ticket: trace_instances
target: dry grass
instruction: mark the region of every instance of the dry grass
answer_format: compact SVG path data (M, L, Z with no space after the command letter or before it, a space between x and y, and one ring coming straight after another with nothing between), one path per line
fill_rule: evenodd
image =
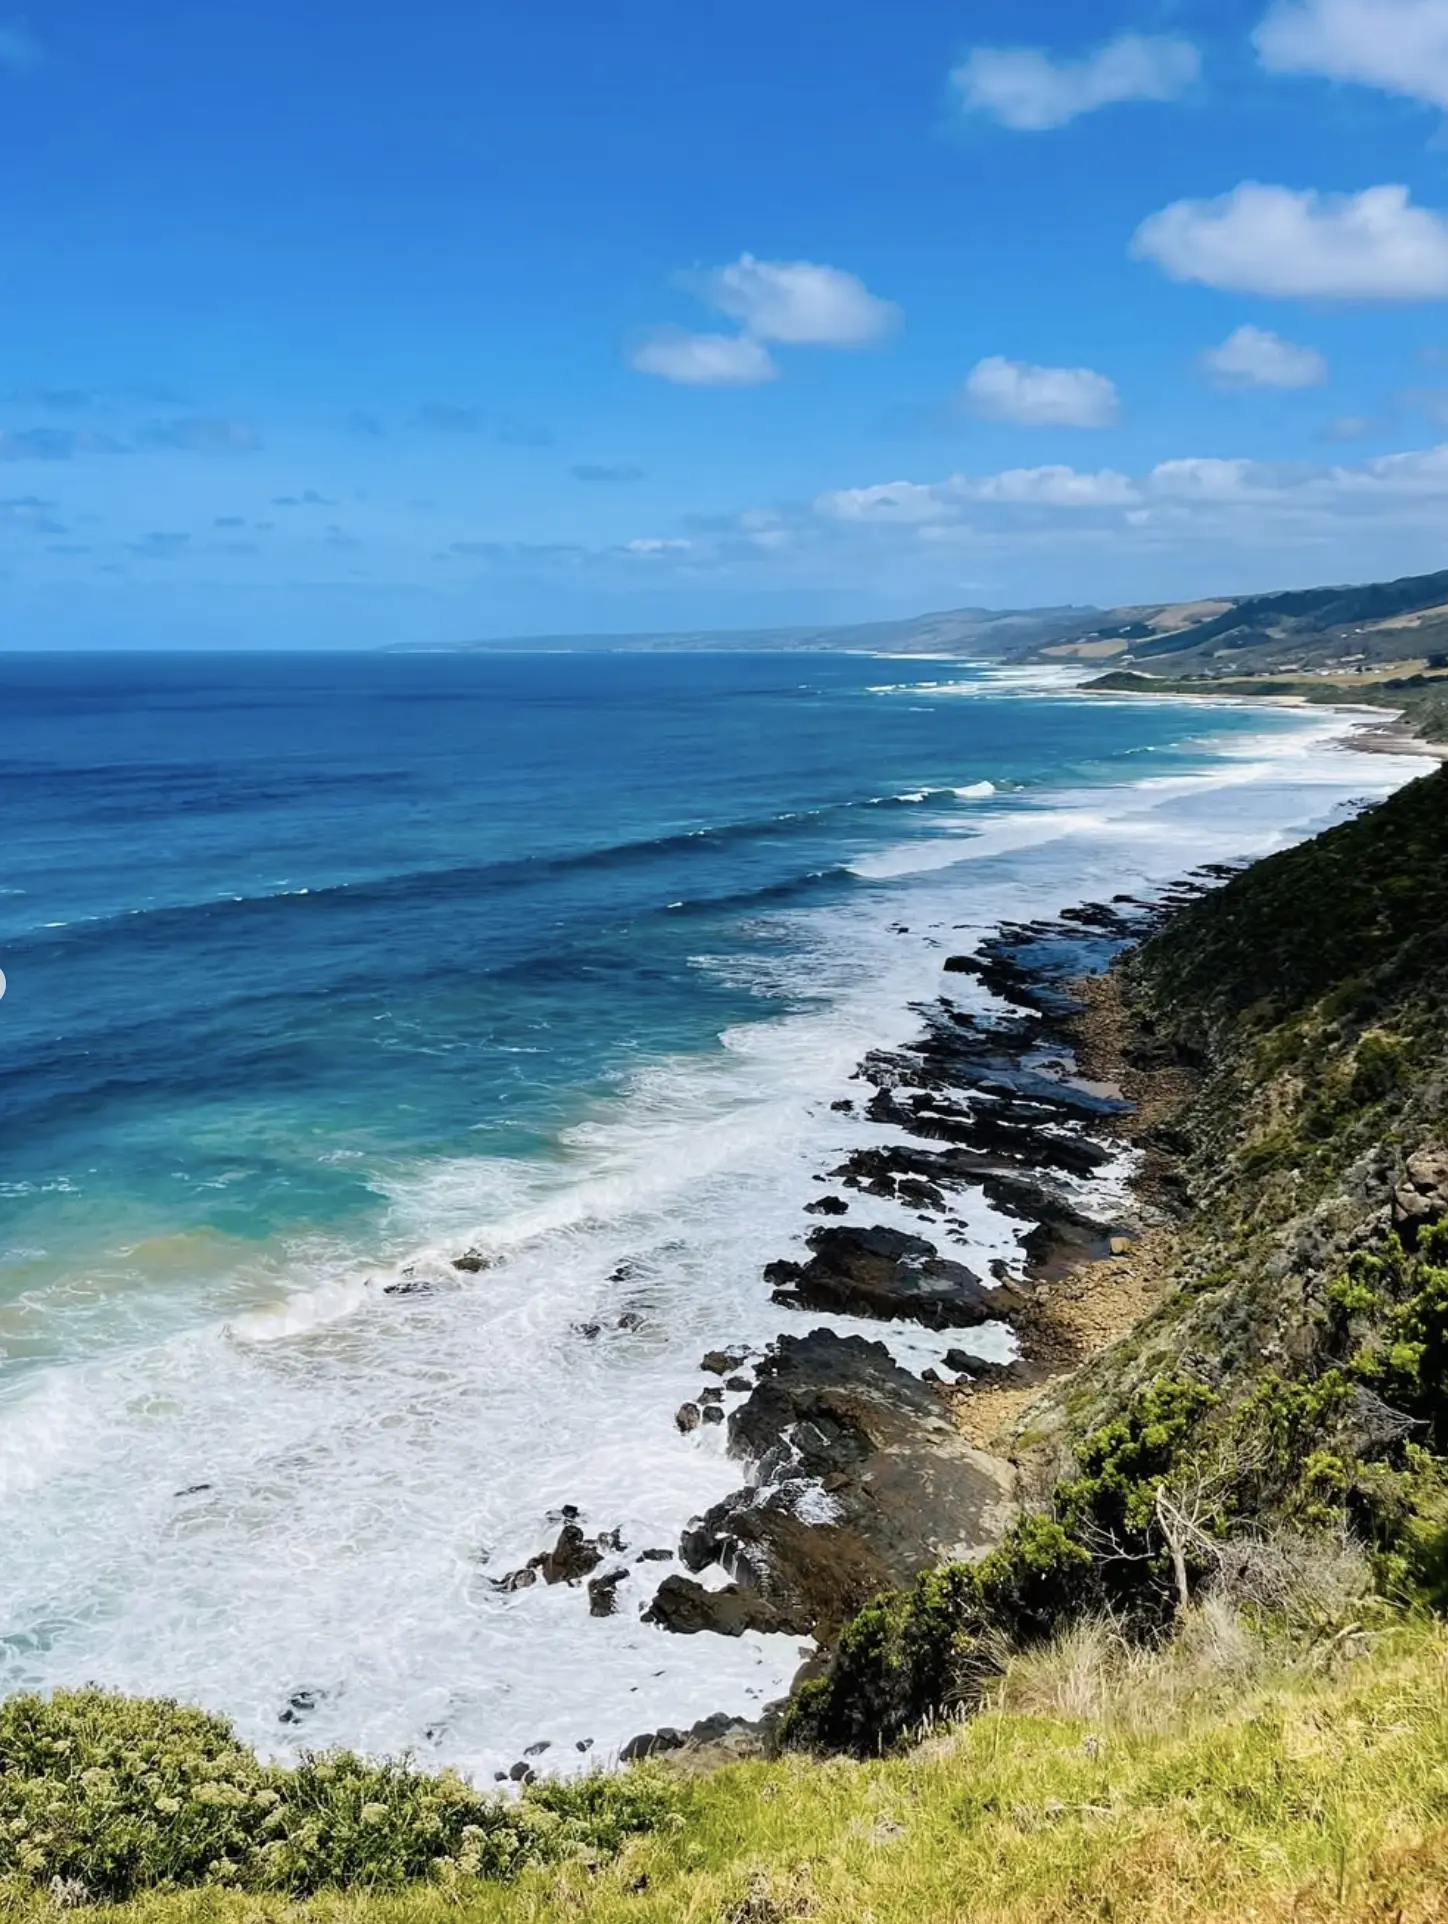
M1448 1633L1429 1627L1398 1629L1352 1660L1340 1645L1288 1657L1221 1598L1197 1611L1179 1639L1157 1654L1131 1652L1108 1624L1083 1627L1046 1652L1008 1664L991 1709L904 1757L869 1765L796 1759L736 1766L686 1786L682 1828L631 1842L616 1862L530 1871L513 1886L481 1885L450 1895L423 1887L392 1897L322 1896L301 1905L208 1892L151 1898L101 1917L96 1924L443 1924L460 1913L479 1924L787 1924L1076 1924L1083 1919L1131 1920L1133 1924L1286 1924L1422 1924L1448 1919Z

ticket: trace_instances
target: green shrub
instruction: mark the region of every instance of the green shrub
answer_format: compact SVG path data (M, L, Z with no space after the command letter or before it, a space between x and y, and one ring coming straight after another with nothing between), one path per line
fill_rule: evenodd
M1189 1378L1162 1377L1134 1398L1123 1416L1088 1433L1076 1450L1081 1475L1057 1487L1054 1515L1026 1516L980 1563L950 1565L919 1577L913 1589L875 1600L845 1628L827 1674L796 1693L784 1730L789 1743L863 1754L893 1742L913 1728L974 1699L1002 1649L1041 1642L1082 1615L1131 1603L1143 1621L1157 1622L1172 1609L1172 1589L1160 1545L1153 1539L1156 1494L1216 1397L1208 1387Z
M305 1756L295 1768L265 1765L240 1742L226 1720L167 1701L135 1700L93 1689L11 1698L0 1704L0 1889L64 1882L99 1900L118 1901L142 1891L211 1884L300 1895L333 1885L391 1888L431 1875L446 1880L511 1876L524 1865L573 1853L614 1851L626 1835L665 1823L673 1807L665 1784L647 1773L530 1788L514 1803L480 1795L454 1773L424 1773L406 1762L371 1763L346 1752Z

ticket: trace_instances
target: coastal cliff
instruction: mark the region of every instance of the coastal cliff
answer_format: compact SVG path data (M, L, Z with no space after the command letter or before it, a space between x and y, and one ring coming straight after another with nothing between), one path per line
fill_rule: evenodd
M1187 1079L1182 1101L1151 1131L1173 1174L1172 1222L1155 1303L1137 1327L1019 1415L1016 1452L1035 1464L1041 1501L985 1559L931 1573L912 1590L871 1606L845 1630L828 1674L802 1690L790 1716L795 1740L865 1751L980 1693L999 1648L1039 1642L1088 1614L1109 1611L1142 1636L1160 1635L1197 1595L1255 1558L1311 1562L1324 1543L1361 1546L1378 1594L1399 1603L1441 1604L1448 1582L1448 1156L1448 775L1441 770L1308 843L1262 862L1185 908L1115 966L1108 988L1127 1061L1148 1072L1175 1069Z

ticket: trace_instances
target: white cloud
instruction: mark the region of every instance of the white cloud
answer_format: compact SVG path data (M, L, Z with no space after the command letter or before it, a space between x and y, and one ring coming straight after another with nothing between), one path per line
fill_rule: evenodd
M1094 508L1127 505L1139 499L1136 487L1126 475L1107 469L1094 472L1081 472L1064 465L1049 465L1035 468L1007 470L970 485L970 495L975 500L1020 505L1037 505L1066 508Z
M39 66L44 58L43 50L30 32L22 26L0 26L0 66L15 72L29 72Z
M1148 489L1159 495L1203 502L1229 502L1242 500L1270 471L1247 459L1187 457L1164 461L1154 467L1147 478Z
M1369 85L1448 108L1448 4L1443 0L1278 0L1252 35L1263 65L1272 71L1311 74Z
M1007 127L1021 132L1054 129L1085 113L1127 100L1167 101L1178 96L1197 79L1202 62L1194 45L1179 38L1124 35L1110 42L1080 61L1060 61L1032 48L976 48L950 76L967 111L988 114Z
M623 544L622 553L633 557L650 558L685 552L691 549L692 542L682 539L645 537L633 539Z
M926 530L927 525L959 518L972 503L1017 507L1096 508L1125 506L1139 499L1138 490L1128 477L1113 470L1082 472L1060 464L1029 468L1018 468L979 478L957 473L937 483L893 482L830 492L819 496L814 503L816 513L829 519Z
M829 492L818 497L814 505L817 512L833 520L886 522L898 525L916 525L940 518L951 511L951 498L956 494L955 483L921 484L901 481Z
M1342 197L1245 181L1229 194L1212 201L1177 201L1141 223L1132 243L1133 254L1156 261L1172 278L1268 295L1307 298L1406 300L1448 296L1448 224L1437 213L1411 205L1406 187L1387 184Z
M964 395L972 411L985 418L1031 426L1068 426L1100 429L1114 425L1119 417L1119 397L1110 379L1088 368L1058 368L1030 365L994 355L979 362L965 381Z
M880 339L898 325L901 317L899 307L872 294L859 278L835 267L803 261L763 261L745 253L737 261L688 280L707 304L741 324L745 333L757 340L791 344L845 347L867 345Z
M637 345L629 359L634 369L683 385L706 386L751 386L775 380L778 370L766 348L750 337L708 333L693 333L673 327L658 327Z
M1217 385L1229 388L1304 388L1323 384L1328 379L1328 366L1324 357L1314 349L1287 341L1274 332L1243 324L1217 346L1202 353L1198 365Z

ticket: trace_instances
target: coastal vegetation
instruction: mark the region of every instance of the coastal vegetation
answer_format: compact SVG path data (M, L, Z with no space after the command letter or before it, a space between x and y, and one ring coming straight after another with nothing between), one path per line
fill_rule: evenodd
M1407 672L1332 674L1263 673L1254 675L1193 673L1162 676L1133 669L1113 670L1086 684L1091 692L1276 699L1322 706L1361 706L1386 708L1421 738L1435 743L1448 741L1448 673L1437 658L1432 665L1410 666Z
M1006 1660L978 1714L907 1750L866 1761L791 1757L740 1764L677 1784L666 1823L624 1836L615 1855L587 1850L521 1863L506 1883L478 1876L420 1882L400 1890L366 1878L307 1898L230 1888L160 1890L85 1914L102 1924L436 1924L457 1916L506 1923L692 1924L908 1924L944 1918L991 1924L1060 1924L1085 1917L1176 1924L1235 1919L1425 1924L1444 1915L1443 1871L1448 1859L1448 1643L1425 1622L1307 1643L1253 1629L1233 1612L1202 1606L1165 1645L1141 1646L1098 1618L1029 1655ZM34 1924L78 1900L76 1889L9 1894L8 1914Z

